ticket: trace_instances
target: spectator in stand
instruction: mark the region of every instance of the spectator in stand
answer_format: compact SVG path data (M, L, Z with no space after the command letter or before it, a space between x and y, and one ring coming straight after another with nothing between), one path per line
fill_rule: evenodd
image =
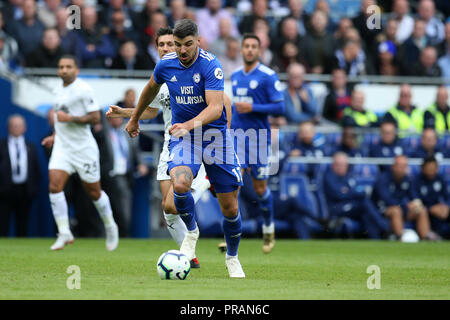
M317 1L314 8L314 12L319 11L323 12L326 16L327 24L326 28L328 33L333 34L336 30L337 26L337 22L333 21L331 18L330 13L331 11L330 6L328 0L317 0ZM309 32L311 28L312 27L310 23L307 27L308 31Z
M38 47L41 41L43 33L45 28L43 24L37 19L36 12L36 5L35 0L23 0L22 6L23 16L20 20L13 21L11 26L10 31L11 36L15 38L18 44L21 58L22 59L28 54Z
M315 123L319 123L319 118L317 114L317 102L310 87L304 82L305 68L300 63L291 63L287 69L288 77L288 87L284 90L285 114L287 121L291 123L299 123L307 121L311 121Z
M323 176L323 190L327 204L328 210L330 212L329 223L330 229L334 231L339 228L343 218L349 218L361 222L363 229L368 232L369 239L379 239L383 234L389 230L389 224L385 221L364 190L358 189L355 178L349 170L348 155L343 152L336 152L333 156L333 162L326 172Z
M155 41L157 33L159 29L167 27L167 19L165 15L161 12L158 11L151 14L151 19L149 27L146 28L144 33L141 36L141 40L143 44L143 48L145 48L148 54L155 63L158 63L160 59L156 45L156 41Z
M138 13L134 15L134 19L133 23L134 29L140 33L145 33L146 31L145 29L149 27L152 20L152 14L156 12L162 12L160 8L160 1L158 0L146 0L144 8Z
M232 72L243 66L243 61L242 56L240 53L240 44L238 39L231 37L227 39L226 46L226 50L225 55L218 58L222 65L225 76L230 76Z
M334 38L334 43L335 47L342 47L344 43L345 43L347 39L346 37L347 31L351 28L353 28L353 23L351 19L347 17L344 17L339 21L337 29L333 36Z
M443 84L437 88L436 101L429 107L428 107L424 114L424 128L431 128L435 129L438 134L448 134L450 131L450 107L448 104L448 89Z
M343 118L344 114L344 109L351 104L351 91L348 85L347 80L347 76L344 69L334 69L332 72L332 79L330 87L324 103L323 110L322 114L324 118L337 124L341 122Z
M449 18L445 25L445 39L437 46L438 54L439 57L445 56L450 50L450 20Z
M253 0L252 5L252 10L251 14L244 16L238 26L240 34L249 33L253 32L254 21L259 18L265 19L268 23L272 31L277 29L275 24L275 20L271 17L268 16L268 0Z
M315 130L314 124L310 121L306 121L299 124L299 129L297 134L290 145L291 150L288 153L290 157L314 157L319 159L325 156L325 152L322 144L318 144L314 139L316 135ZM316 173L318 166L315 164L308 164L307 167L306 173L308 177L311 181L315 179Z
M113 16L114 12L119 11L123 13L124 20L123 23L125 29L133 29L134 27L133 23L134 17L134 13L125 2L125 0L109 0L107 6L104 6L99 16L99 20L102 25L112 28L114 24L113 20Z
M354 27L358 30L361 37L365 43L365 48L373 48L376 36L382 31L377 28L367 28L367 22L370 16L372 15L373 11L367 10L369 6L377 5L377 0L363 0L361 4L361 10L358 16L354 17L352 20Z
M425 128L422 133L421 139L421 143L417 147L410 151L409 157L414 158L425 158L429 156L434 156L438 161L442 161L444 157L445 152L442 148L438 146L438 142L437 135L434 129L430 128Z
M285 18L280 25L279 33L271 39L272 51L279 53L282 49L283 45L288 41L294 43L295 46L300 49L302 43L302 39L298 31L298 21L293 18Z
M61 46L61 40L57 31L56 28L50 28L45 30L42 39L42 44L38 47L28 55L26 56L25 63L25 67L42 68L57 68L59 59L65 52Z
M386 23L384 28L382 32L377 35L375 39L374 46L372 50L373 52L377 52L377 50L380 44L386 41L390 41L391 43L395 45L396 49L398 44L396 39L396 35L398 30L398 22L397 20L393 18L389 18Z
M312 14L310 22L311 24L311 29L301 42L303 54L307 63L311 69L311 73L322 74L327 61L333 56L334 50L334 40L332 34L328 33L326 29L328 22L328 18L323 11L317 10Z
M25 119L21 115L15 114L8 117L8 137L0 141L0 237L5 237L9 235L10 219L13 211L15 215L15 231L17 237L24 237L28 235L28 229L29 213L34 199L39 191L39 166L36 148L30 142L25 139L26 125Z
M168 25L172 28L174 28L176 22L183 19L188 18L195 18L195 14L190 10L186 7L186 3L185 0L171 0L170 3L170 11L168 15Z
M272 61L273 57L273 53L270 49L270 39L268 35L268 33L265 33L261 31L256 31L255 34L260 40L260 61L264 64L269 66ZM265 20L261 20L259 21L263 21Z
M349 156L354 158L357 157L359 158L367 156L366 148L361 148L358 139L358 137L353 127L348 126L344 126L342 130L342 137L341 141L337 146L333 147L328 147L331 151L326 152L330 155L332 155L336 152L343 152Z
M11 28L16 20L18 20L22 19L23 15L22 4L23 6L23 0L6 0L8 1L3 1L3 5L1 8L1 12L3 16L4 21L5 31L10 34L11 34Z
M232 26L230 21L226 18L221 18L219 22L219 35L209 46L209 52L213 53L216 56L222 56L225 54L226 48L226 42L227 38L231 37Z
M109 35L115 52L118 52L121 44L126 41L130 40L134 42L138 49L139 54L144 50L140 47L141 41L140 43L139 35L131 28L126 28L126 19L125 12L119 9L111 13L110 21L111 25Z
M424 20L416 19L414 23L414 28L411 36L400 46L399 51L399 61L401 61L400 68L401 66L401 75L408 75L411 68L419 59L421 51L427 46L428 42L427 38L425 34L425 30L426 24Z
M82 68L99 68L110 67L112 60L116 53L108 35L103 33L102 28L98 23L98 16L95 8L87 6L81 10L81 29L75 31L76 35L76 48L75 54Z
M58 9L63 8L61 1L62 0L46 0L39 2L37 8L37 16L39 20L43 23L46 28L49 28L56 27L57 23L56 17L56 13Z
M332 70L337 68L345 70L347 75L355 76L360 75L373 74L373 68L370 62L367 58L364 52L361 47L360 43L355 41L350 40L345 43L342 49L338 49L335 53L334 57L330 61L330 65L327 70Z
M3 29L4 22L2 13L0 10L0 69L5 69L3 70L9 69L10 65L14 62L17 56L18 52L18 45L15 39L6 33Z
M294 42L288 41L282 45L281 50L278 54L274 55L270 64L271 68L272 68L277 72L281 73L285 73L290 64L295 63L299 63L304 64L304 60L301 57L298 46Z
M432 230L434 230L441 236L448 236L450 232L449 206L450 202L450 196L448 191L447 184L442 175L438 174L438 161L432 156L425 158L421 167L421 171L415 178L415 183L414 183L418 190L418 194L421 200L428 212Z
M378 143L374 143L370 144L369 149L369 157L382 158L392 158L396 156L404 154L405 152L402 145L399 140L397 133L396 123L392 121L383 120L380 125L380 140ZM380 169L383 170L389 166L380 165Z
M435 48L436 47L428 46L421 51L419 60L414 66L411 75L415 76L434 77L442 77L442 72L439 65L437 63L437 52Z
M344 109L344 117L342 122L344 126L356 127L367 128L374 127L378 127L379 123L377 115L371 110L366 110L364 106L365 100L365 96L363 91L357 90L353 90L351 97L351 105Z
M56 10L56 28L58 31L61 41L61 45L64 51L73 55L75 54L77 39L76 32L73 30L69 30L66 25L69 17L67 10L63 7Z
M397 20L398 24L396 35L396 43L401 44L408 39L411 35L413 31L414 27L414 20L409 13L410 9L408 0L394 0L393 7L392 5L393 11L391 17Z
M132 70L147 70L155 68L155 64L150 57L146 53L142 54L138 54L138 50L135 43L130 40L126 41L120 46L119 53L114 59L111 66L112 69L119 69L131 71Z
M399 136L402 137L409 133L418 133L422 131L423 127L423 112L412 104L412 92L410 84L402 84L400 87L400 94L398 103L394 106L389 109L385 115L384 118L390 121L394 121L397 127L400 131Z
M378 47L378 55L375 62L376 73L379 75L390 76L394 76L399 75L399 68L396 57L397 49L394 43L389 40L387 40L380 43Z
M287 6L289 10L289 15L281 19L280 23L278 25L278 29L280 29L280 27L283 22L286 18L294 18L297 22L298 29L298 33L302 36L306 35L306 26L308 19L306 15L303 10L303 5L302 0L288 0L287 2Z
M435 5L433 0L420 0L418 8L418 14L419 18L424 20L426 24L426 34L429 44L434 46L437 45L443 41L445 36L444 33L444 24L436 15Z
M239 36L234 17L227 10L222 8L222 4L221 0L207 0L205 8L201 9L196 12L196 19L198 26L199 36L203 37L209 46L219 37L220 33L220 26L219 28L220 20L223 19L228 20L230 24L230 35L235 37Z
M408 169L408 159L406 155L395 156L394 162L390 169L378 175L377 179L375 183L372 195L372 199L380 211L390 220L391 228L395 237L400 240L403 233L404 221L415 221L416 225L416 229L421 239L436 240L436 235L430 229L430 224L427 211L417 193L411 177L407 175Z

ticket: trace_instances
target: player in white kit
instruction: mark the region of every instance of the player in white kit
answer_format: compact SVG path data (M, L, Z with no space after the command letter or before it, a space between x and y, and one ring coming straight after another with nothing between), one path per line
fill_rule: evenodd
M166 84L162 84L158 94L147 109L145 110L140 119L142 120L155 118L161 108L163 113L164 129L164 142L159 161L157 172L157 180L160 181L160 185L162 196L162 206L164 216L168 230L175 241L180 247L187 232L186 225L177 213L174 202L173 189L170 176L167 173L169 157L169 151L168 146L170 138L169 129L172 124L172 112L170 104L170 100L169 91ZM173 36L171 28L161 28L158 32L156 40L159 56L162 57L166 54L175 51ZM206 177L206 172L202 163L198 173L191 186L194 202L198 201L203 193L210 187L209 181ZM117 106L111 106L105 115L108 117L120 117L129 118L134 110L133 108L121 108ZM231 117L231 102L229 98L224 95L224 102L227 108L227 115L229 124ZM196 257L191 262L191 267L198 268L199 264Z
M47 148L53 147L49 163L49 195L53 213L58 230L58 236L56 242L51 246L51 250L61 250L67 244L73 243L74 239L69 227L68 207L64 193L64 188L70 175L77 172L88 195L92 200L104 223L106 234L106 250L111 251L117 248L119 240L118 228L113 218L109 197L100 187L100 167L98 146L90 130L90 125L100 122L100 109L94 98L93 90L87 83L77 77L79 71L75 57L66 54L58 62L58 76L64 81L54 91L56 102L54 106L55 128L55 133L41 142Z

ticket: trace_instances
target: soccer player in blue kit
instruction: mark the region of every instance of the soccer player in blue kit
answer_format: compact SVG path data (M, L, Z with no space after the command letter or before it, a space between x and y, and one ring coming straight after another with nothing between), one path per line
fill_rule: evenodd
M178 21L173 31L175 47L175 52L166 54L156 66L151 78L141 93L138 103L126 127L127 131L132 138L139 134L139 118L149 104L154 99L163 83L168 86L172 111L172 125L169 130L171 137L169 144L170 156L168 167L174 190L174 201L177 211L185 223L188 231L179 249L191 260L195 255L195 248L199 235L199 231L195 218L195 204L190 190L192 182L203 162L210 181L215 190L224 217L223 226L227 247L225 263L231 278L244 278L245 274L238 259L238 250L241 234L241 218L238 207L237 192L242 183L239 163L233 147L232 137L227 127L227 120L223 101L224 77L221 64L213 55L199 48L198 31L197 25L188 18Z
M273 220L273 199L270 190L267 186L269 171L269 165L271 136L268 114L284 114L284 100L280 81L273 70L259 62L261 52L259 38L253 34L244 34L242 42L241 51L243 58L244 66L233 73L231 77L233 97L233 111L231 123L231 127L234 131L236 153L237 153L242 169L248 168L252 177L253 187L258 197L258 206L263 215L264 221L262 228L263 238L263 244L262 249L264 253L270 253L275 243L275 228ZM257 131L257 141L246 143L242 143L242 132L239 128L248 133L253 129ZM261 134L266 129L267 134Z

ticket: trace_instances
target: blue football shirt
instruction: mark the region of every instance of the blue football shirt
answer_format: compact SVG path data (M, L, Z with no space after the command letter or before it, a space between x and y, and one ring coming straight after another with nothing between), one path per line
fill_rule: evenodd
M281 84L275 71L264 65L259 63L254 69L247 73L241 68L234 72L231 77L233 97L233 109L231 127L233 129L241 128L245 130L250 128L257 129L267 129L270 133L270 126L268 120L268 113L257 112L253 111L245 114L239 114L234 107L234 102L247 102L253 104L269 104L285 100L281 88Z
M210 90L224 91L224 76L222 66L215 56L199 48L199 53L195 61L188 67L182 65L177 56L176 52L166 54L156 65L153 74L154 79L156 83L161 84L166 83L169 90L172 113L172 124L186 122L197 116L201 111L207 107L205 91ZM204 126L202 130L213 129L226 130L227 123L225 109L220 118ZM194 133L192 129L191 135Z

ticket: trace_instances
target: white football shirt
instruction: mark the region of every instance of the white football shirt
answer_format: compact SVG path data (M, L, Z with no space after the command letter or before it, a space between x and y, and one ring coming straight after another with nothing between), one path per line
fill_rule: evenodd
M150 103L150 107L162 110L163 114L164 127L165 131L164 135L165 141L169 141L170 139L169 129L172 124L172 115L170 103L170 97L168 88L165 83L161 86L157 95L154 100Z
M58 122L56 115L56 111L63 111L74 116L83 116L89 113L100 109L94 97L94 93L91 87L84 81L80 79L76 79L73 83L65 87L61 84L54 90L55 100L54 110L55 112L55 147L62 148L68 151L80 151L89 147L94 147L98 148L90 128L90 124L81 124L70 122Z

